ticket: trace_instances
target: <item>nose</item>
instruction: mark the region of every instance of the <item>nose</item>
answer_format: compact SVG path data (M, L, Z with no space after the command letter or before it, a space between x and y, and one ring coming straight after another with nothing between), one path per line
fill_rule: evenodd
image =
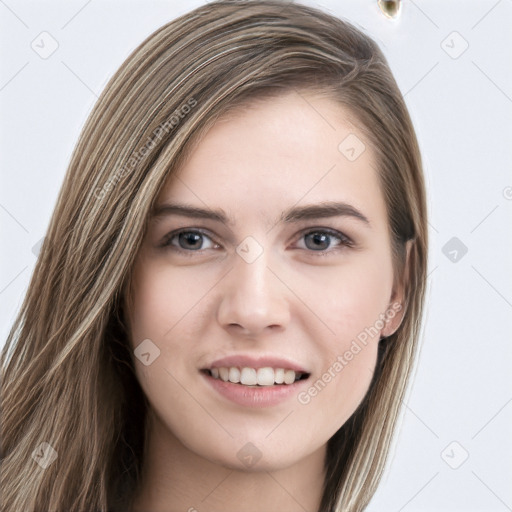
M254 261L249 263L242 258L235 254L233 269L228 274L224 280L221 302L218 311L218 320L221 326L236 336L244 335L250 337L260 336L268 332L281 330L285 328L289 321L290 315L288 303L288 297L289 291L281 279L277 277L278 273L268 267L267 251L265 251Z

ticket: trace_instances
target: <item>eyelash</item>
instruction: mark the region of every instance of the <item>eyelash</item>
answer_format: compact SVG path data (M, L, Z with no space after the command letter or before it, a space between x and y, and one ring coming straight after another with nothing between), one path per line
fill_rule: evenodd
M334 252L337 252L345 247L349 248L354 246L353 241L347 236L341 232L328 228L312 228L301 234L301 238L311 234L326 234L340 241L339 245L335 246L334 249L330 248L319 251L316 251L308 249L301 249L311 253L312 255L321 257L330 255ZM188 256L193 256L194 253L200 253L203 249L193 250L188 250L180 248L171 244L171 241L176 237L183 233L192 233L199 234L208 238L214 243L218 245L207 232L200 229L187 228L189 229L182 229L172 232L165 236L163 241L159 247L163 249L170 250Z

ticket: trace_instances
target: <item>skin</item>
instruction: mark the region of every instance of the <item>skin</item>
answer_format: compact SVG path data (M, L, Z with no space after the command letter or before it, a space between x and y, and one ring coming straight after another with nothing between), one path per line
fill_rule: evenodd
M331 99L306 91L289 93L249 104L220 119L199 143L186 163L167 183L157 200L221 209L236 222L231 227L214 220L171 215L152 219L134 268L133 307L129 321L133 349L148 338L161 352L148 367L135 358L137 377L151 405L148 452L144 465L143 481L134 504L134 512L187 511L234 512L319 510L324 473L323 467L327 442L353 413L368 390L375 367L379 338L393 333L401 322L401 312L383 324L377 320L403 297L403 286L394 284L389 228L374 153L369 143L350 121L349 113ZM281 404L264 408L247 408L228 401L209 386L198 371L217 359L231 354L275 355L292 359L308 368L310 386L331 368L332 380L305 405L295 395ZM343 201L358 209L369 220L369 224L348 215L280 224L279 215L290 207L321 203L327 201ZM378 332L337 372L332 366L365 328L378 325ZM337 147L350 134L355 134L367 147L355 161L350 161ZM264 252L249 264L235 250L248 235L255 239ZM341 245L336 236L328 236L318 247L305 234L328 228L339 231L352 240L352 246ZM207 231L201 242L175 236L169 247L160 247L167 234L179 229ZM249 442L256 446L262 458L249 468L236 455Z

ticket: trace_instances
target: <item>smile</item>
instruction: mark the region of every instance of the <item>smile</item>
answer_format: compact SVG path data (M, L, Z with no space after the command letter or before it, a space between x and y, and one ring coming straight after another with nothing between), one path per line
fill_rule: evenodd
M309 374L302 372L297 372L291 369L266 367L261 368L241 367L231 366L233 367L214 367L210 369L204 370L207 374L215 379L251 387L256 386L290 385L299 380L307 378Z

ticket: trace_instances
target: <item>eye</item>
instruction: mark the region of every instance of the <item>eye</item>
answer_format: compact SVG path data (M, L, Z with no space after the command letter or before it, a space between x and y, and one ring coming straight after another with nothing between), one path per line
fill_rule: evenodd
M304 239L305 243L305 247L298 247L311 253L315 256L324 256L340 250L346 247L352 247L354 244L350 238L339 231L327 228L315 228L303 233L300 240ZM190 255L209 249L216 249L221 246L213 241L211 237L201 230L195 229L181 230L172 232L165 236L160 246L183 254ZM204 246L205 239L210 241L209 246ZM336 243L332 243L334 239Z
M198 252L203 249L211 249L219 247L204 231L188 229L170 233L166 236L160 246L163 248L169 248L178 252L187 253ZM204 247L203 243L205 239L210 240L211 243L209 247Z
M342 249L345 247L351 247L354 245L351 239L339 231L325 228L315 228L314 230L310 230L302 235L302 237L305 241L306 249L311 249L309 252L318 253L314 256L324 256ZM331 242L332 238L338 241L334 246L334 249L330 250L333 246Z

